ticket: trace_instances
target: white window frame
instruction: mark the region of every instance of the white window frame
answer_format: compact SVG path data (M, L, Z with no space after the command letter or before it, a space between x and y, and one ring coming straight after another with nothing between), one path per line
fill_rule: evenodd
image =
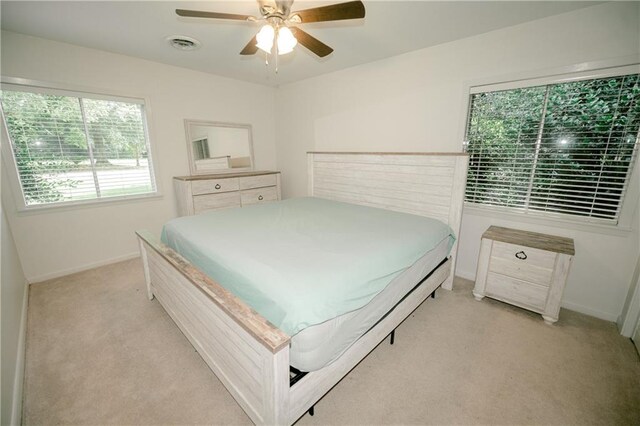
M503 90L609 77L626 74L640 73L640 55L609 60L578 64L570 66L531 73L521 73L464 82L459 140L464 151L466 133L471 104L471 96L476 93L498 90ZM568 227L574 229L592 232L625 235L632 231L633 214L640 199L640 154L631 171L627 188L621 206L617 224L609 220L550 212L520 211L510 208L465 202L464 207L467 212L479 216L502 216L507 219L550 226Z
M8 90L12 89L21 91L91 99L133 103L143 105L143 127L148 146L148 158L151 182L154 191L142 194L127 195L111 197L30 205L26 205L23 191L15 159L10 136L6 127L4 116L0 117L2 144L1 151L3 164L7 169L11 188L18 213L22 214L33 213L42 213L52 210L58 210L84 208L105 204L114 204L162 198L162 194L160 186L159 171L155 161L156 155L151 133L151 111L148 98L141 96L129 96L113 93L108 93L104 90L68 85L63 85L20 78L1 76L0 85Z

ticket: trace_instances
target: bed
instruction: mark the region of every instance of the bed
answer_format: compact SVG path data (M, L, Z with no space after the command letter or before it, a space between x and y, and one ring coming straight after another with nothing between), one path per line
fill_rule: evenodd
M225 278L227 289L209 277L219 275L207 269L213 259L226 266L238 259L230 240L221 237L214 256L197 267L199 255L193 256L194 248L185 248L179 233L162 236L167 245L148 232L139 230L138 234L149 299L156 297L217 376L255 424L291 424L306 412L365 356L390 333L439 286L451 290L456 249L455 240L438 237L435 246L411 259L411 267L399 270L363 301L361 295L351 297L359 307L376 305L376 310L386 312L371 320L371 314L349 305L332 314L305 309L284 319L272 302L282 300L282 294L274 294L267 308L244 295L245 302L234 294L246 286L240 275L237 289ZM368 214L365 210L370 207L415 215L405 218L426 221L423 217L438 219L457 235L459 231L468 156L463 154L385 153L308 153L309 195L316 198L281 202L285 210L299 205L316 211L326 207L354 210L356 214ZM318 343L318 336L331 336L326 329L333 329L337 323L360 330L356 340L343 342L336 347ZM269 289L269 282L283 277L271 277L268 264L277 260L268 256L262 262L266 267L254 266L264 277L259 288ZM256 214L260 208L277 217L283 213L274 206L257 206L241 214ZM308 372L292 384L290 372L291 366ZM313 275L326 282L331 280L317 269ZM256 243L256 258L266 249ZM186 219L178 222L188 231L190 225ZM193 263L168 246L179 248ZM310 293L314 298L311 287L300 294ZM266 297L274 293L277 289L266 291ZM203 216L192 220L199 221L207 219ZM300 330L301 323L309 326ZM337 283L334 289L343 288ZM401 282L400 286L388 284Z

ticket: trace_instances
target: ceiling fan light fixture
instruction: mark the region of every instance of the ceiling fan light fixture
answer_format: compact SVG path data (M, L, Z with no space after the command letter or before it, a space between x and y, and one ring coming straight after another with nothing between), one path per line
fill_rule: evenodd
M277 44L278 50L278 54L286 54L292 52L294 48L298 42L291 30L287 27L280 27L278 31Z
M275 31L272 25L266 23L261 29L256 36L256 42L257 40L256 46L260 49L270 54L273 46L275 35Z

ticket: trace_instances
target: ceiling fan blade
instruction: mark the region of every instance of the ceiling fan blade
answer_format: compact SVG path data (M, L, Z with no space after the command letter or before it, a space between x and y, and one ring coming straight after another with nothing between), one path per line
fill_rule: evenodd
M240 53L242 55L251 55L255 54L258 50L257 44L257 40L256 36L254 36L243 49Z
M298 11L292 13L292 16L298 15L302 23L330 21L365 18L365 9L363 3L360 1L349 1L351 2L342 3Z
M333 49L327 45L317 39L304 31L298 28L290 28L294 36L300 44L304 46L315 54L320 57L324 57L328 55L333 52Z
M183 17L209 18L218 19L240 20L244 21L254 18L248 15L233 14L213 12L204 11L200 11L180 9L176 9L176 14Z

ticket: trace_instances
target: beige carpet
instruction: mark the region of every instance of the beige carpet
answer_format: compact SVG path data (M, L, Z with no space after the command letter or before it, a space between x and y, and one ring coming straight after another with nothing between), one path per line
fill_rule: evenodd
M471 296L471 282L456 279L454 292L439 290L436 300L429 299L396 331L396 345L382 344L317 404L314 417L304 415L299 424L640 424L640 360L631 342L618 334L614 324L564 310L556 326L546 326L538 315L487 299L477 303ZM131 260L31 286L29 303L27 353L23 423L27 424L247 424L251 423L157 302L146 300L140 260Z

